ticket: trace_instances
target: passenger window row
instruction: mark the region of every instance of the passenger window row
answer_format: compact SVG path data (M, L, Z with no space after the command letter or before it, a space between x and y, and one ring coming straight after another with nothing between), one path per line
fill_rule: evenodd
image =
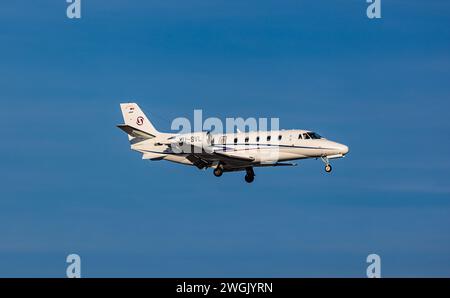
M249 143L249 137L245 137L244 141L245 143ZM260 136L257 136L255 140L256 140L256 143L259 143L260 139ZM266 139L268 142L271 141L271 137L269 134ZM236 136L234 139L234 143L237 144L239 140L238 139ZM282 135L279 135L278 138L278 140L282 140Z
M223 144L224 145L226 144L226 140L227 140L226 136L223 136L219 138L219 143ZM244 141L245 143L249 143L250 140L249 137L245 137ZM260 136L257 136L255 140L258 144L260 141ZM233 141L236 145L238 143L238 139L236 136ZM211 145L214 145L215 143L215 138L212 138L211 141ZM268 142L271 141L271 137L270 135L266 138ZM282 135L279 135L278 138L278 140L282 140Z
M309 139L321 139L322 137L318 134L314 132L308 132L306 133L301 133L298 135L298 139L302 139L306 140ZM221 136L219 142L225 145L227 140L226 136ZM244 141L248 146L249 141L249 136L245 137ZM234 137L234 144L237 144L239 141L238 137ZM273 136L269 135L266 138L267 142L271 142L271 137ZM260 136L257 136L255 140L256 140L256 144L260 142ZM282 135L278 135L278 140L281 141L283 137ZM210 144L214 145L215 141L213 137Z

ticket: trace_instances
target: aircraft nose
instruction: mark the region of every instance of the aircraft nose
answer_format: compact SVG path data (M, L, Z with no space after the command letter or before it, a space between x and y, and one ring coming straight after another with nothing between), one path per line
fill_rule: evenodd
M349 151L349 147L345 145L341 144L339 144L339 152L344 155L348 153Z

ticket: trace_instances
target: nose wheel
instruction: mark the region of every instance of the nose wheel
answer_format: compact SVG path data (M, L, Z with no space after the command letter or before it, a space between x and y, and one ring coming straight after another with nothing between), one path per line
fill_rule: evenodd
M330 173L332 170L332 168L330 164L327 164L325 167L325 171L328 173Z

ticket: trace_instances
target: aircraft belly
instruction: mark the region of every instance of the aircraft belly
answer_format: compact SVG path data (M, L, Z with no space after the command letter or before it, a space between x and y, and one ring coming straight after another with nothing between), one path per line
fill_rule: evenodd
M322 155L324 154L323 151L325 150L318 148L296 148L295 151L295 153L303 158L313 157L317 157Z
M295 151L290 148L276 147L273 148L269 149L256 149L255 152L255 161L261 163L281 161L286 161L304 158L307 157Z

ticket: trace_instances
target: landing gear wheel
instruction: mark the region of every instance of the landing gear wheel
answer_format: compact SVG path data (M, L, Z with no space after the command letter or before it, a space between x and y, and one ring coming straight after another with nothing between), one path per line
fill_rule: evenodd
M214 169L213 174L217 177L218 177L222 176L223 172L223 168L219 166L218 167Z
M330 164L327 164L325 167L325 171L328 173L332 171L332 168Z
M246 174L245 177L245 181L248 183L252 183L254 180L254 175L252 175Z
M247 183L251 183L255 180L254 179L255 174L252 167L250 167L246 168L245 182L246 181Z

